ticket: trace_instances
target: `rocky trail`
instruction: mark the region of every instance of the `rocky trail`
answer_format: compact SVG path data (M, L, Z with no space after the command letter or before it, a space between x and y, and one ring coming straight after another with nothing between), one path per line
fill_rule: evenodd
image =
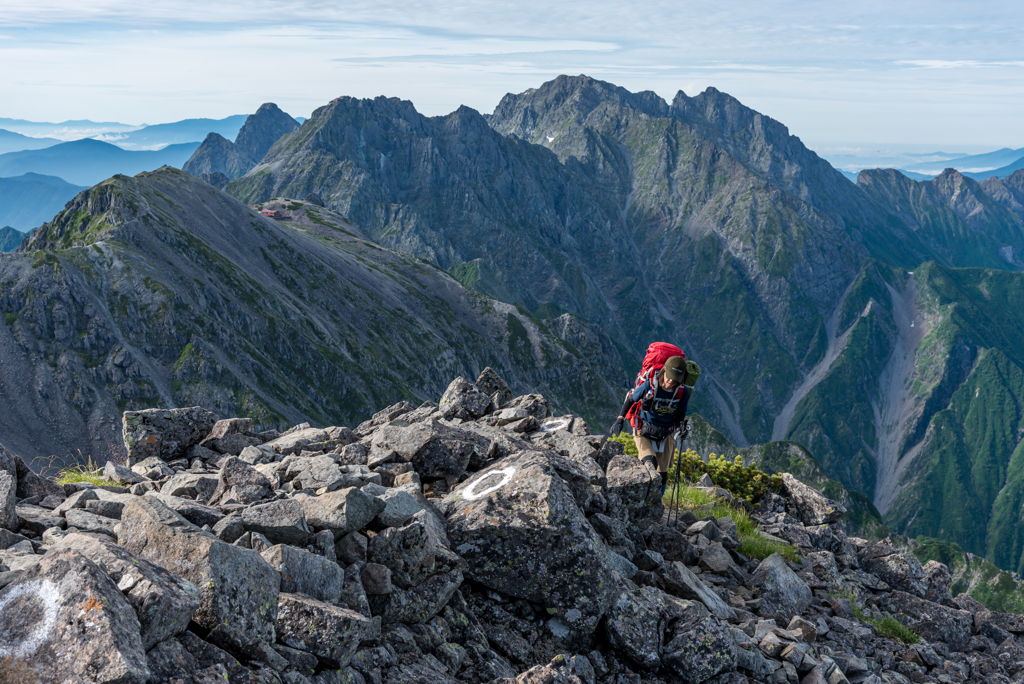
M457 377L437 403L396 403L354 428L298 425L285 432L254 432L248 418L221 419L201 407L126 412L122 418L127 464L106 463L102 473L116 485L57 484L28 470L21 459L0 446L0 682L356 684L662 684L992 682L1024 681L1024 616L990 612L965 595L951 598L949 568L932 560L925 566L896 546L846 536L842 507L785 473L780 494L765 494L749 514L762 533L795 546L797 563L776 553L759 560L739 553L737 521L698 509L670 519L662 506L659 475L572 415L554 416L541 394L517 396L488 368L474 383Z

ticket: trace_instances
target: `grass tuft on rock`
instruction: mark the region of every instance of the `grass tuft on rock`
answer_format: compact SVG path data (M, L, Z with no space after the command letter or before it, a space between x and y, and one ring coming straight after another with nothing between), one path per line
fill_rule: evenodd
M97 486L114 486L117 484L100 475L101 469L89 456L87 463L64 467L58 470L54 478L55 482L60 485L85 482L93 484Z

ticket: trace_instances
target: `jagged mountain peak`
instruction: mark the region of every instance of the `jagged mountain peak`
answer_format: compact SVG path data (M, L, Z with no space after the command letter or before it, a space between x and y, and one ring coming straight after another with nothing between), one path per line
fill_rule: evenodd
M296 130L300 125L293 118L284 112L275 103L265 103L259 107L257 111L248 117L239 132L234 142L237 147L255 161L261 160L275 142L283 136Z

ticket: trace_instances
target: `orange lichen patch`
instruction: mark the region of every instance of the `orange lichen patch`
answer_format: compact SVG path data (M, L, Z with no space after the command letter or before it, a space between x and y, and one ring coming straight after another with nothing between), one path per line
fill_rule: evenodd
M85 613L91 610L94 610L98 612L103 612L103 603L95 597L90 597L88 601L84 604L82 608L82 612Z
M155 443L157 438L155 434L148 434L139 444L150 444Z

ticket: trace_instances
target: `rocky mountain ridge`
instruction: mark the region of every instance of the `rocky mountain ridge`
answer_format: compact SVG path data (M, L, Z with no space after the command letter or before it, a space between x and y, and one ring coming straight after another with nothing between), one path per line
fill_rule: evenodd
M239 178L259 162L278 139L298 128L298 123L272 103L265 103L253 114L247 117L233 142L216 133L209 133L202 143L182 167L183 171L208 180L215 174L222 174L229 179Z
M78 196L58 217L35 232L18 252L0 257L0 302L6 318L0 329L0 394L7 409L0 418L4 442L30 460L72 454L102 458L120 452L120 416L123 409L200 404L225 415L245 414L267 428L311 420L321 425L360 420L387 399L436 396L453 373L473 374L489 364L502 371L516 389L542 388L559 406L578 407L581 413L605 411L619 400L604 369L617 362L615 346L595 327L568 315L542 323L506 304L468 290L438 267L366 241L357 227L322 207L291 200L271 203L281 220L267 218L188 174L168 168L133 178L116 177Z
M127 464L106 463L101 472L115 484L55 483L28 470L22 459L0 446L0 618L0 681L156 682L457 684L788 683L1018 682L1024 667L1022 618L986 609L967 595L949 596L950 569L936 560L925 564L888 542L872 543L845 534L842 506L785 473L780 494L766 492L752 511L714 517L709 509L666 511L656 471L591 431L578 415L553 416L543 396L518 396L488 367L474 383L457 377L436 403L391 405L355 428L299 426L256 434L249 419L221 419L203 408L127 411L122 419ZM758 536L787 551L749 558L737 550L747 515ZM692 490L729 499L729 492L697 482Z

